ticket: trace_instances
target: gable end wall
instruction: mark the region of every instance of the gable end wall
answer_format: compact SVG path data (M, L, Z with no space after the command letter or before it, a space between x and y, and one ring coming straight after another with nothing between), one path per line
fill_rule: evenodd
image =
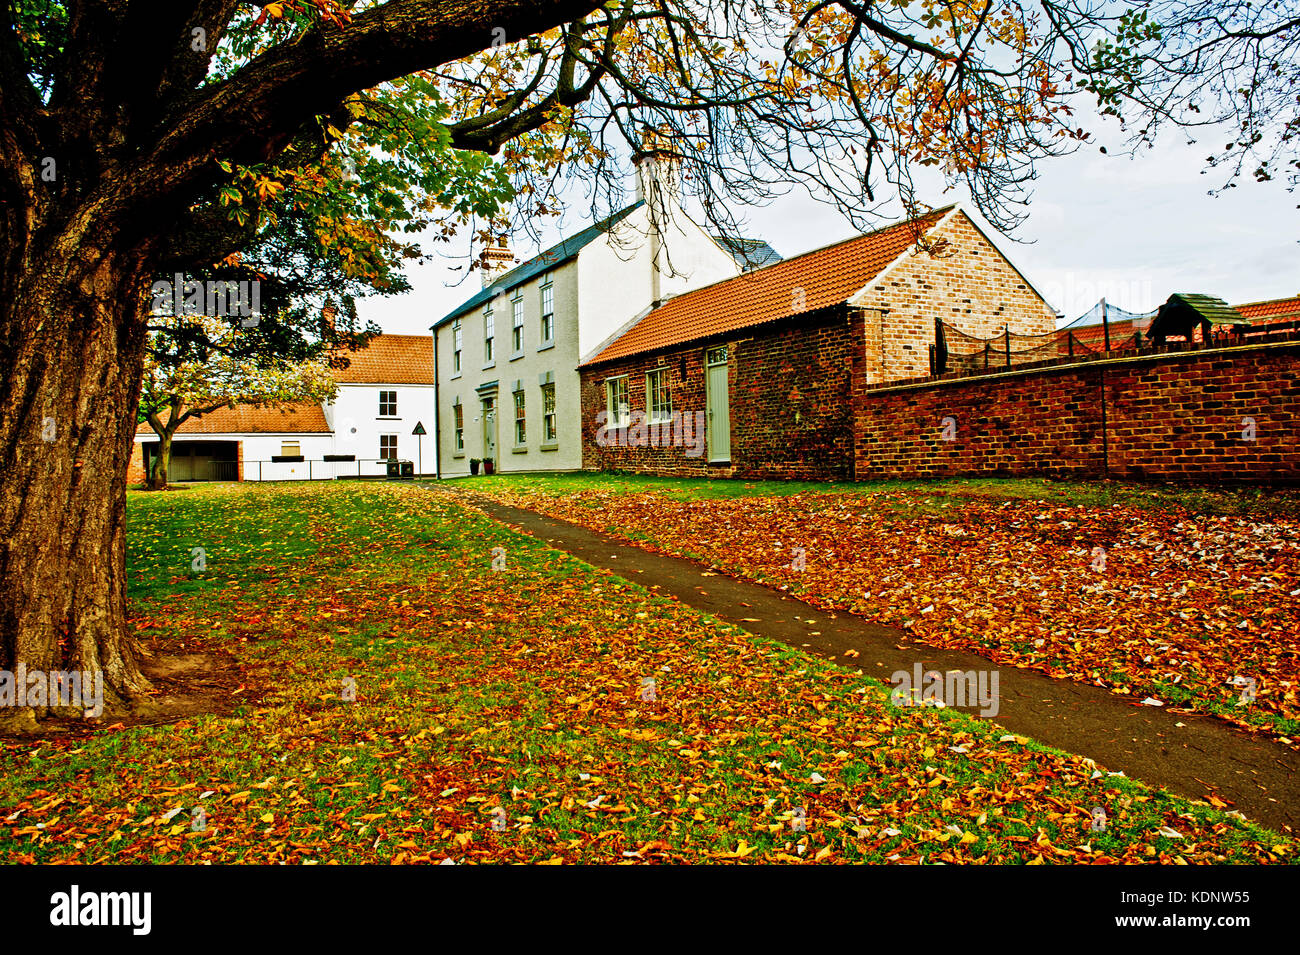
M939 318L976 337L993 338L1009 325L1013 333L1046 334L1055 329L1055 312L963 213L958 209L930 233L933 238L947 240L947 246L936 253L908 252L852 301L868 310L865 349L866 384L876 384L930 375L929 345L934 342L934 318Z

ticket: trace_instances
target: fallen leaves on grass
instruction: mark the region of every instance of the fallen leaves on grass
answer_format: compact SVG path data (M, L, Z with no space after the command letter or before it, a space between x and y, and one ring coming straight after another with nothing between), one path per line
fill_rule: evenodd
M976 652L996 662L1036 669L1054 676L1100 685L1149 705L1172 705L1205 712L1286 736L1300 728L1300 520L1200 516L1176 510L1071 506L1028 500L1001 501L936 492L839 493L682 500L661 492L611 493L597 490L551 494L536 484L524 492L498 486L491 494L501 500L621 536L640 546L695 558L737 576L769 582L827 609L847 610L907 629L914 639L931 646ZM789 555L798 548L804 554L803 571L795 570Z
M268 509L291 531L273 573L170 584L139 574L132 604L146 642L182 625L195 645L227 648L266 685L260 706L243 706L238 716L0 745L0 857L15 862L256 862L260 863L673 862L1273 862L1290 860L1295 846L1232 815L1100 773L1089 760L1051 753L962 714L891 707L881 684L749 635L503 530L446 497L421 488L371 485L304 489L234 488L185 494L188 512L236 554L241 533L260 541ZM153 502L132 520L133 534L172 513ZM490 571L490 550L509 549L508 571ZM1106 833L1087 829L1095 805L1107 813ZM343 677L356 681L355 703L340 697ZM137 549L136 574L158 550ZM643 678L652 676L656 693L642 698ZM305 553L293 542L318 539L317 549Z

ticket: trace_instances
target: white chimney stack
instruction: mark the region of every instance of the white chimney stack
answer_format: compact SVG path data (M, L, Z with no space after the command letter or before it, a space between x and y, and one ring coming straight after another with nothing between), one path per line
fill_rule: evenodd
M645 203L649 222L649 236L652 266L652 303L656 306L662 302L662 273L670 269L663 239L675 215L680 214L681 156L671 149L667 132L647 129L643 137L642 149L633 155L636 171L636 198Z
M667 151L639 152L634 159L637 171L636 194L637 199L645 201L649 204L670 202L675 206L680 202L680 157Z

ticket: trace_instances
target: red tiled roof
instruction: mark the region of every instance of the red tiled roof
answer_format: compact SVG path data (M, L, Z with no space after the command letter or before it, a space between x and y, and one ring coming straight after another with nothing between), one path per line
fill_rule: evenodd
M344 354L350 361L349 368L336 371L336 380L342 383L401 384L434 384L432 336L428 335L400 335L382 334L372 339L367 348Z
M1271 300L1235 306L1242 315L1253 320L1264 318L1274 321L1280 321L1288 319L1300 319L1300 296L1296 297Z
M260 408L245 406L219 409L197 418L191 418L182 423L176 434L275 433L330 433L321 405L314 402L302 402L279 408ZM153 434L153 430L147 422L137 426L137 434Z
M592 365L813 311L845 302L860 291L954 207L949 206L912 219L730 279L675 297L647 315L582 365Z
M1126 319L1110 322L1109 336L1113 345L1132 335L1138 331L1145 333L1152 320L1148 318L1135 321ZM1075 340L1089 346L1096 345L1104 345L1106 334L1106 328L1100 324L1069 328ZM1061 329L1062 333L1067 329Z

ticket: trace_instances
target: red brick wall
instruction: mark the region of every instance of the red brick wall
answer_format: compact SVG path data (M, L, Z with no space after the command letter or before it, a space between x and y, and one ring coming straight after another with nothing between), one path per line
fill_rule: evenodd
M1300 434L1294 424L1300 414L1300 344L1284 344L1124 359L955 381L861 388L855 397L858 436L856 458L859 478L976 475L1046 475L1219 482L1300 480ZM942 440L943 417L956 418L956 441ZM1243 440L1243 418L1256 420L1256 440ZM1102 423L1103 378L1105 391L1105 441Z
M815 319L776 325L762 331L744 330L725 340L708 342L710 347L726 343L729 349L731 454L730 467L710 466L708 449L699 457L688 457L684 447L602 447L597 441L597 415L606 408L605 379L628 374L631 409L646 411L645 376L650 369L667 368L674 412L706 411L704 345L700 343L655 354L637 356L582 371L583 465L585 469L614 469L652 473L779 478L848 479L852 473L853 451L851 400L855 376L861 377L862 316L858 312L851 320L842 309Z
M145 483L147 477L143 457L143 445L139 443L134 443L127 471L127 485L137 485Z
M698 457L686 456L687 447L640 447L602 446L598 441L600 414L606 410L606 379L628 374L628 399L632 410L646 411L645 374L652 369L666 369L673 410L679 414L706 410L703 348L683 348L657 355L639 355L591 369L581 369L582 459L583 468L590 470L612 469L650 473L671 473L700 475L715 473L718 469L709 467L707 450ZM611 432L608 439L613 440L619 436Z

